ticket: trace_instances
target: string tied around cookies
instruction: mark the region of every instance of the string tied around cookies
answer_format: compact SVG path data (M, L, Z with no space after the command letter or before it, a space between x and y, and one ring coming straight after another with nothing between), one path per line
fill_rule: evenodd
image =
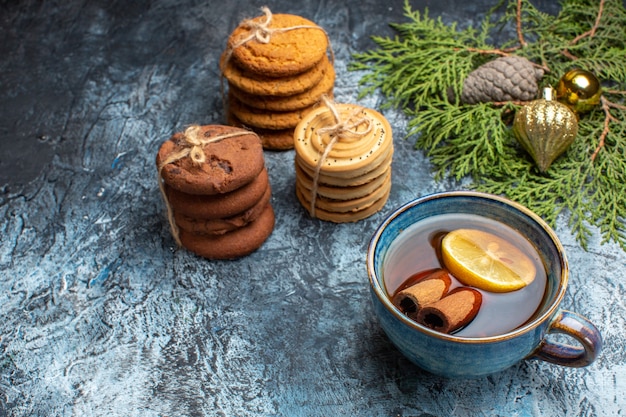
M206 155L204 149L208 144L219 142L229 138L254 134L253 132L246 130L242 130L225 134L208 137L204 135L199 125L190 125L183 133L183 147L178 151L171 154L158 165L158 181L160 192L166 206L168 220L171 232L174 239L178 246L182 246L180 239L178 226L176 224L173 211L166 193L164 181L162 177L162 171L166 165L173 163L188 157L197 168L206 162Z
M322 98L323 103L329 110L333 117L335 124L323 128L317 129L316 133L321 143L323 135L327 135L331 138L324 148L324 151L317 162L313 175L313 182L311 192L311 202L309 210L311 217L315 217L315 207L318 190L319 178L323 164L329 155L336 143L343 139L352 138L360 139L366 136L372 131L373 127L372 120L367 117L358 117L363 110L362 106L355 109L343 119L334 102L325 95Z
M328 40L328 35L324 29L316 25L297 25L281 28L270 28L273 14L267 6L263 6L261 9L264 14L265 19L261 21L256 21L253 19L246 19L240 23L240 27L242 27L249 30L249 34L228 47L223 63L223 67L227 63L234 50L254 40L260 43L266 44L270 43L273 35L277 33L282 33L294 30L303 29L310 29L321 30ZM332 59L331 62L334 62L334 55L329 39L328 43Z
M272 33L273 33L277 30L269 28L272 18L272 14L269 8L264 5L261 9L265 16L265 20L260 22L255 22L254 20L250 19L243 21L241 25L247 29L249 29L251 33L249 37L245 38L236 45L233 49L250 40L255 39L259 42L266 44L270 42Z
M303 29L313 29L322 31L327 40L330 56L330 62L334 64L334 54L328 34L324 29L316 25L297 25L281 28L271 28L270 25L272 21L273 14L267 6L263 6L261 9L265 17L262 21L255 21L254 18L244 20L238 25L250 31L248 35L243 37L232 44L228 45L226 50L220 63L220 70L222 75L221 80L221 86L222 96L224 100L224 86L223 75L226 67L232 56L234 50L252 41L256 41L263 44L269 44L274 34L282 33L294 30Z

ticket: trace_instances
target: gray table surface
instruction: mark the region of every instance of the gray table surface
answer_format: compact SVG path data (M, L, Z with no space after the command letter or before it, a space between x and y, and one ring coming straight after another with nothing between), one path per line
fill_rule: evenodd
M602 245L595 229L588 252L579 247L562 218L555 229L566 247L572 272L563 308L583 314L599 326L606 346L597 361L587 368L572 369L526 360L506 371L477 380L449 380L425 373L402 357L387 339L372 314L365 264L365 251L373 230L392 209L420 195L462 188L464 183L434 181L428 160L405 139L406 117L395 111L384 112L394 128L393 191L383 211L359 223L338 225L309 218L294 196L293 152L266 152L276 214L276 229L260 250L240 260L211 262L176 248L168 230L156 180L154 160L159 144L191 123L223 123L217 61L229 33L243 17L257 16L265 3L275 12L296 13L311 19L328 31L337 60L336 101L357 102L359 75L346 71L351 54L372 47L371 34L392 34L387 23L403 21L401 1L276 1L70 0L62 1L0 1L0 416L417 416L617 416L626 414L625 322L626 318L626 254L615 244ZM413 1L415 8L429 7L431 15L467 24L482 16L492 2L430 1ZM384 97L372 96L358 102L378 109Z

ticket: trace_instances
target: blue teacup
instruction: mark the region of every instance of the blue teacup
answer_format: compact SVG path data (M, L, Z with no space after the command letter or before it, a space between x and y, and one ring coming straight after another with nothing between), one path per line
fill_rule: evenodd
M567 287L568 277L568 265L563 247L552 229L537 215L523 206L499 196L469 191L458 191L434 194L417 199L402 206L389 215L378 228L372 238L367 252L367 266L374 309L382 328L399 351L419 367L432 373L448 377L477 377L498 372L510 367L524 359L538 359L564 366L581 367L591 364L600 352L602 345L601 335L595 326L584 317L559 308ZM385 263L390 259L390 246L409 228L419 222L441 214L476 214L505 224L515 229L532 242L543 261L546 269L547 279L544 301L531 319L522 326L498 335L482 337L466 337L438 332L411 320L392 303L384 282ZM546 338L551 333L563 333L578 344L572 345Z

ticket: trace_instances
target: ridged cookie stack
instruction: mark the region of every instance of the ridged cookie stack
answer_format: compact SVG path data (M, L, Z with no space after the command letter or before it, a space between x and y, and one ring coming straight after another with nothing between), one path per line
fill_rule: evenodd
M177 243L198 255L210 259L231 259L244 256L259 248L273 231L275 220L273 208L270 201L271 191L260 138L253 132L236 127L219 125L191 126L184 132L175 134L161 145L156 158L161 190L167 206L172 233Z
M366 218L380 210L387 201L391 186L391 165L393 154L393 142L391 126L384 116L374 110L350 104L335 104L325 100L325 104L309 112L297 126L294 133L295 145L296 195L302 206L308 210L311 216L324 220L338 223L353 222Z
M305 114L317 105L324 94L332 98L335 78L334 66L327 54L330 45L325 31L311 21L299 16L287 14L271 14L268 8L263 8L265 15L242 22L229 37L226 48L221 58L220 69L228 85L228 100L227 115L229 124L253 130L260 136L264 149L283 150L293 148L293 130Z

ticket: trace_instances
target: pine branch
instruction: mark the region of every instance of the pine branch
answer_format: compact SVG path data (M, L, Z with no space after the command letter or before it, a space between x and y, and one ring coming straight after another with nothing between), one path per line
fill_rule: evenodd
M387 106L402 107L409 119L408 136L417 136L416 147L425 152L433 164L437 179L448 177L456 179L471 178L473 189L504 195L525 205L554 225L560 215L567 215L569 227L585 249L591 235L590 226L598 227L604 242L616 242L626 251L626 107L623 103L626 95L626 35L626 11L620 0L563 0L559 14L555 16L540 12L527 0L508 0L504 7L494 8L501 16L496 19L491 13L483 19L479 28L458 29L456 24L445 25L440 19L431 19L426 12L413 11L405 0L406 23L390 25L399 33L395 38L373 38L379 49L355 55L350 68L366 72L361 81L361 96L379 92L388 98ZM470 72L487 61L509 55L522 55L544 70L542 86L555 86L564 73L575 67L593 71L603 84L601 106L580 117L578 137L565 153L554 162L547 173L540 173L531 158L518 144L511 133L510 123L516 110L526 102L483 103L474 105L460 104L455 97L460 97L464 80ZM515 39L503 40L499 46L489 43L506 26L515 29Z

